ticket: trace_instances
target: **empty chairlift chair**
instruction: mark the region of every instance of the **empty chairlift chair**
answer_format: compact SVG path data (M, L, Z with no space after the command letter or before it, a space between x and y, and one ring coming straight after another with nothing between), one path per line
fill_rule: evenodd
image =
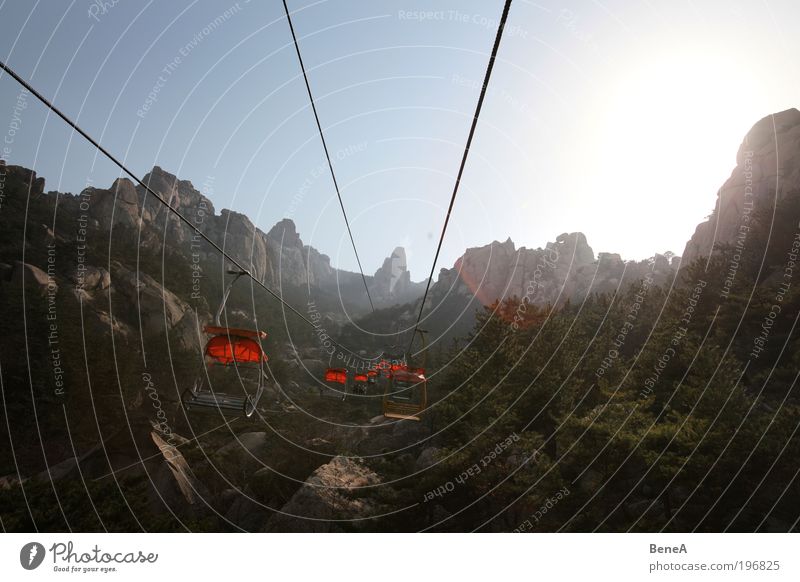
M342 400L346 399L347 392L347 377L348 373L346 368L327 368L324 377L324 382L328 389L338 395L340 392Z
M353 393L361 395L367 395L368 390L369 378L367 373L360 373L354 374L353 381Z
M425 410L427 403L427 388L424 373L420 374L420 368L413 372L406 369L397 369L389 378L383 400L383 412L385 417L390 418L419 421L421 412Z
M204 331L209 337L204 348L204 363L193 386L185 391L182 396L182 404L187 411L216 413L231 416L252 416L264 391L267 378L266 367L267 357L260 342L266 337L266 333L262 331L222 327L218 324L232 284L245 273L234 272L236 277L226 290L216 318L217 326L205 326Z
M386 418L420 421L420 415L427 407L427 381L423 367L400 364L396 361L390 367L389 375L383 399L383 413ZM426 350L426 339L424 330L417 329L416 334L420 335L422 346L419 352L422 356L424 361ZM408 358L403 358L404 361L409 361L411 353Z

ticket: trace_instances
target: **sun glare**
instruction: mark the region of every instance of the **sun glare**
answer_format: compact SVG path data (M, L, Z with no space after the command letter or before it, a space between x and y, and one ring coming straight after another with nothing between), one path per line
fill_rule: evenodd
M603 223L612 229L599 239L607 249L635 249L637 254L668 250L679 253L694 227L712 209L715 192L733 169L737 148L750 125L763 114L758 105L756 83L743 74L740 65L731 57L717 57L697 51L685 56L673 54L638 61L630 67L620 66L618 78L596 109L596 137L591 176L586 187L603 192L604 203L594 208L593 217L604 217Z

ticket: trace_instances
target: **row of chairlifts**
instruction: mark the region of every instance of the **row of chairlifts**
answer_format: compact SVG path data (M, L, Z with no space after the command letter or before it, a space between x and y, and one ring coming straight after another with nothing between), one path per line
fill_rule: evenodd
M219 321L232 286L240 277L249 273L242 271L228 271L236 276L225 290L216 318L216 326L205 326L204 332L209 336L204 349L204 365L193 386L182 393L181 400L186 411L201 411L249 417L253 415L264 390L268 377L266 371L267 357L260 342L267 336L261 331L223 327ZM419 420L419 415L426 407L427 392L424 368L415 368L405 365L389 369L383 400L383 412L386 417ZM180 218L190 222L167 202L153 192L121 163L5 64L0 61L0 68L5 71L124 171L135 179ZM501 38L511 1L506 0L478 104L462 160L459 176L463 170ZM363 390L386 370L373 370L374 374L359 374L354 377L354 385ZM326 382L347 385L347 369L329 369L326 373ZM242 390L231 392L217 392L214 385L239 386ZM432 277L431 275L421 302L418 326ZM203 235L226 259L234 261L225 251ZM451 210L460 184L458 179L450 203ZM446 219L439 243L440 248L448 223ZM307 74L300 58L302 71L308 85ZM287 17L291 25L291 17L284 1ZM315 103L309 89L312 107ZM323 144L322 129L317 118ZM295 37L295 47L300 55ZM438 249L431 274L438 256Z
M268 377L266 367L268 359L261 343L267 335L264 331L222 327L221 317L232 287L239 278L247 273L240 271L228 271L234 278L226 287L220 306L216 314L214 326L205 326L203 331L208 335L203 354L204 361L193 385L184 392L181 399L183 406L187 411L213 413L229 416L252 417L264 392ZM221 392L215 388L224 386L227 392Z
M266 367L268 359L261 343L267 336L264 331L225 327L221 325L222 314L233 285L246 272L228 271L235 276L226 288L213 326L205 326L204 331L208 336L203 352L204 362L193 385L182 394L181 402L187 411L213 413L229 416L252 417L264 392L268 377ZM345 368L327 368L324 378L325 384L342 393L343 400L347 397L349 384L353 394L367 395L370 387L383 380L384 390L382 405L384 417L417 421L427 405L427 383L424 367L414 367L407 364L404 357L394 360L382 359L366 372L353 374L351 385L349 381L349 371ZM421 353L425 354L425 331L417 330L423 340ZM214 388L221 386L227 387L225 393Z
M420 421L420 415L427 407L427 381L424 367L409 366L404 358L395 360L380 359L367 373L353 373L352 393L366 395L370 385L376 385L382 378L384 385L384 391L382 403L383 415L387 418ZM348 391L348 381L349 371L345 368L327 368L323 379L329 387L342 393L342 400L346 398ZM417 329L422 341L422 353L424 358L425 350L425 332Z
M360 395L367 395L369 386L376 383L376 374L372 369L367 373L354 373L350 382L350 371L346 368L327 368L324 377L324 382L328 388L337 393L341 394L341 399L344 401L349 393Z

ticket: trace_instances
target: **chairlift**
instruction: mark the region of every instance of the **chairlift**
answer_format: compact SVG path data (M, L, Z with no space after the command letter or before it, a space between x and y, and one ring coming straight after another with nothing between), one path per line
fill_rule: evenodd
M186 411L220 413L224 415L251 417L255 411L268 379L266 368L267 357L260 342L268 335L263 331L223 327L220 323L221 315L233 285L246 272L240 271L227 271L235 276L224 292L222 301L216 315L214 326L205 326L204 331L208 336L204 349L204 363L192 387L184 391L181 398L182 404ZM226 387L226 391L222 392L214 388L221 385ZM237 385L240 391L231 391Z
M383 399L383 413L385 417L405 420L421 421L419 414L424 411L427 405L427 382L423 367L394 364L390 373ZM421 351L424 362L426 344L425 331L418 329L422 345Z
M347 370L344 368L328 368L325 373L325 377L324 378L325 382L346 385L347 381Z
M324 382L330 390L337 394L341 393L341 399L343 400L347 397L348 372L346 368L327 368L324 375ZM329 394L332 396L335 394Z
M354 375L353 380L353 392L362 395L366 395L368 391L369 377L367 373L359 373Z

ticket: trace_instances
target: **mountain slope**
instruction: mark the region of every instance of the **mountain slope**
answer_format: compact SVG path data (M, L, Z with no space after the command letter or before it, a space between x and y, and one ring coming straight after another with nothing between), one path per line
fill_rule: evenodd
M540 249L519 248L509 239L502 243L496 241L484 246L467 249L451 269L441 268L437 281L431 286L421 327L429 332L429 341L436 345L449 344L450 340L464 336L474 325L476 312L487 306L512 298L540 307L560 307L568 303L579 303L592 294L614 293L637 281L650 278L654 284L670 286L681 258L668 255L656 255L649 260L637 262L623 260L618 254L600 253L596 258L583 233L564 233ZM367 315L358 322L361 327L386 333L410 328L416 320L420 305L418 301ZM349 330L348 338L355 340L358 334L355 330Z

